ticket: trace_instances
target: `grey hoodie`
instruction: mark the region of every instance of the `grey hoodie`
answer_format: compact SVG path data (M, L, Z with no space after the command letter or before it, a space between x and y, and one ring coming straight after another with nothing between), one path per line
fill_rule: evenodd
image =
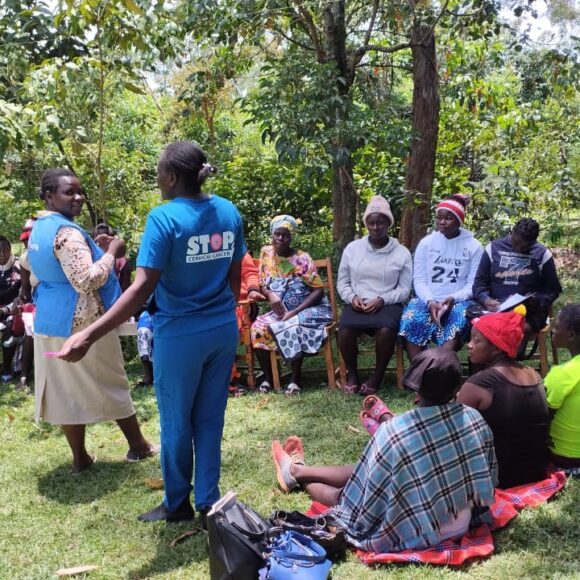
M379 249L374 249L369 242L369 237L365 236L348 244L343 253L338 272L337 289L341 297L347 304L351 304L354 297L358 296L365 301L379 297L383 299L385 305L405 302L410 293L412 282L412 259L409 250L400 244L397 239L390 237L386 246Z

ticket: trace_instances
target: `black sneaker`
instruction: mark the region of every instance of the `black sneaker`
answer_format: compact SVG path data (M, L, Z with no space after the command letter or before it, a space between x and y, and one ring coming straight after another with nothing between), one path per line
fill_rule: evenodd
M169 511L166 507L164 503L162 503L153 509L140 515L137 517L138 521L145 522L165 521L168 522L177 522L194 519L195 512L188 498L180 504L177 510L173 511Z

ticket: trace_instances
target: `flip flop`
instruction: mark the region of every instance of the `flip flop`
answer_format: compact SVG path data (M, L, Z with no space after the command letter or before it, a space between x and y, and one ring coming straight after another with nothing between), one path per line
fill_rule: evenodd
M345 383L342 387L343 392L350 395L359 393L359 388L360 388L358 384L353 384Z
M395 415L381 399L374 395L369 395L364 399L363 404L363 411L366 411L370 417L379 422L384 415L389 415L392 419Z
M367 411L361 411L359 415L361 422L369 434L373 436L376 432L381 424L369 415Z
M360 389L359 393L364 396L369 396L374 395L378 392L379 388L374 388L370 387L365 383L363 383L360 388Z

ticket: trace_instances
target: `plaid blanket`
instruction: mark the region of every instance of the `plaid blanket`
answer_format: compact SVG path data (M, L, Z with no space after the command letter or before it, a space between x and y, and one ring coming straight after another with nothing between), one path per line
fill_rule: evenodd
M494 550L492 531L504 527L525 507L533 507L545 502L562 489L566 482L566 477L563 471L553 473L549 478L539 482L515 487L504 490L496 489L495 494L495 501L491 508L493 520L491 526L484 524L472 529L458 541L448 540L425 550L407 550L397 553L376 553L356 550L357 557L367 565L371 565L391 563L426 563L438 565L458 566L471 559L485 557L491 555ZM320 503L314 502L306 513L314 517L326 512L328 508Z
M493 503L497 474L492 432L476 410L453 402L442 405L418 407L382 424L368 443L340 497L340 503L332 509L332 516L346 528L349 542L361 550L379 552L399 552L406 549L418 550L442 541L444 535L441 531L443 525L454 519L464 508L472 508L474 516L481 517Z

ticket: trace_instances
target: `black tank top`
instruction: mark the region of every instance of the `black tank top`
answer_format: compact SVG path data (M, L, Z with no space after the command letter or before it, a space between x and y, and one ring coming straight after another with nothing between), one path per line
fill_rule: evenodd
M540 378L536 385L524 386L513 383L497 370L490 367L470 377L469 382L481 387L491 392L494 400L489 408L480 412L492 431L494 438L494 446L498 463L499 479L499 487L503 489L514 486L542 480L546 475L549 416L544 385Z

